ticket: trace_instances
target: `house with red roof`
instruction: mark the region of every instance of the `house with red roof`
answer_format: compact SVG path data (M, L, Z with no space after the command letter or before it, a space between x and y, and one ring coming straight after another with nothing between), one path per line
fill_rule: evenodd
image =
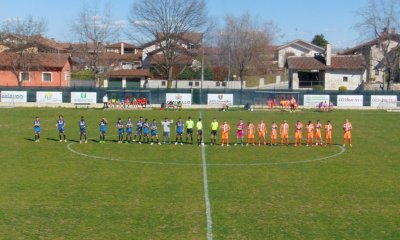
M344 54L351 54L355 55L359 54L364 56L367 66L367 82L372 83L383 83L385 80L385 71L389 70L385 63L385 54L389 59L389 61L393 61L393 65L400 66L397 62L399 61L400 35L394 27L389 34L388 29L384 29L380 36L380 38L376 38L362 43L346 50L341 53ZM397 69L390 69L394 75L394 82L400 82L400 67L395 68Z
M199 55L199 50L201 47L203 37L202 33L189 32L187 33L177 34L171 37L174 45L173 57L174 67L174 75L179 75L180 72L187 67L192 66L196 61L195 57ZM142 55L143 68L150 69L154 76L158 78L168 78L167 73L165 66L166 62L166 58L164 55L166 48L166 39L163 33L157 33L154 40L144 44L140 47Z
M11 86L34 87L66 87L70 86L72 63L70 56L64 53L33 53L23 59L19 53L11 52L2 52L0 55L0 86Z
M325 51L325 49L321 47L301 39L297 39L292 41L277 47L276 46L275 53L276 51L276 56L275 56L278 63L278 67L280 68L284 68L286 61L289 56L313 56L317 54L323 54Z
M331 45L328 43L325 55L317 54L313 56L288 56L286 66L288 70L289 89L311 89L317 85L322 86L323 89L328 90L338 90L341 86L345 87L349 90L356 90L366 79L366 65L364 57L361 55L332 55L331 50Z

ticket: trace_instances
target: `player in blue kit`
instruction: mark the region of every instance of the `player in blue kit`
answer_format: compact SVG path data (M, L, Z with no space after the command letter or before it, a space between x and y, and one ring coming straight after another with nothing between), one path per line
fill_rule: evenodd
M59 117L57 121L56 126L58 130L59 134L59 142L62 142L62 135L64 140L66 143L67 141L65 132L65 128L66 124L65 120L64 120L62 115L59 115Z
M183 145L182 141L182 137L184 129L184 124L185 126L184 122L183 122L181 117L179 117L179 118L175 125L176 125L176 140L175 145L179 144L178 143L178 139L180 139L180 144Z
M103 117L99 124L100 132L100 139L99 143L103 143L104 145L105 141L106 134L107 128L107 120L104 118Z
M87 143L86 128L86 122L83 116L81 116L81 118L79 122L80 136L80 143L82 143L83 139L81 138L85 137L84 138L85 143Z
M153 143L156 139L157 144L161 145L160 141L159 143L158 132L158 124L154 118L151 124L150 122L151 136L151 145L153 145Z
M126 123L126 143L128 143L128 136L129 138L129 143L132 143L132 137L133 129L132 131L133 125L133 121L132 123L131 117L128 117L128 119Z
M141 117L139 117L139 119L136 123L136 131L134 136L133 139L134 143L136 140L137 135L139 137L138 142L140 144L141 144L141 140L143 129L143 118Z
M147 117L144 121L142 126L143 130L143 142L145 142L149 143L149 136L150 126L148 122L148 121Z
M41 125L39 117L35 117L34 124L34 136L35 142L39 142L41 130Z
M118 143L122 143L123 142L124 132L124 125L122 120L120 119L122 118L118 118L118 120L116 124L116 126L118 130Z

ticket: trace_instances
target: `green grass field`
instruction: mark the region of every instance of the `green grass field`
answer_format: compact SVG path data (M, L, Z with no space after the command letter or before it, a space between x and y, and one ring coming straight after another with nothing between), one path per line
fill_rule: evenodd
M141 115L150 119L155 118L159 121L166 116L175 120L181 115L185 120L189 115L197 119L199 111L166 112L156 111L108 111L84 109L16 108L0 110L0 239L207 239L207 222L202 157L202 148L195 146L116 144L117 130L113 126L119 116L125 120L129 115L135 120ZM221 122L225 119L234 127L239 118L256 122L263 118L269 125L274 120L279 122L285 119L291 124L291 137L296 119L304 121L320 119L324 123L330 119L334 126L334 143L339 145L324 147L235 147L205 146L205 155L209 198L211 205L212 231L213 239L400 239L400 149L398 145L399 133L397 126L400 114L381 111L337 111L329 113L306 111L298 113L270 112L218 112L214 110L202 110L207 142L209 138L209 123L214 116ZM88 137L98 139L98 123L103 116L109 119L108 142L103 145L91 140L86 144L79 144L78 120L82 114L88 120ZM342 123L347 117L353 124L353 147L342 150ZM68 143L59 143L55 123L59 114L63 114L67 124ZM36 114L42 119L42 134L40 143L33 142L33 121ZM235 134L231 131L231 142Z

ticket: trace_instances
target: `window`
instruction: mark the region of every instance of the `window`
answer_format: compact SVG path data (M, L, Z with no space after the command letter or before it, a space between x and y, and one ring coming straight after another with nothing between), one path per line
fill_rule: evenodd
M188 43L188 49L194 49L195 47L196 46L192 43Z
M65 72L64 75L64 79L65 81L69 81L71 76L71 74L68 70L68 72Z
M378 76L379 74L379 70L377 69L375 69L375 76Z
M20 81L29 81L30 80L30 76L29 72L20 72Z
M348 77L343 77L343 82L348 82Z
M220 82L218 80L216 83L217 88L218 87L220 86Z
M161 84L161 86L166 86L166 81L162 81Z
M128 62L123 62L122 65L122 69L126 69L130 70L134 69L133 66L133 64Z
M200 86L199 82L195 82L195 86L198 87Z
M46 72L42 73L42 81L51 82L52 80L52 74L50 73L44 73Z
M226 87L226 82L222 82L222 86L225 87Z
M193 82L188 82L188 84L191 88L193 86Z

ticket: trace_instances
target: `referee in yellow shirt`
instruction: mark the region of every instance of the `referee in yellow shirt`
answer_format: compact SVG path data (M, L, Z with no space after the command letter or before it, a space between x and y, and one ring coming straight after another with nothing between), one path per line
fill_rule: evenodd
M217 132L219 128L219 125L215 117L211 123L211 145L215 145L216 143L216 138Z
M198 146L203 145L205 144L202 142L203 138L203 127L202 120L200 117L197 123L196 122L197 136L197 140Z
M193 144L193 132L194 122L191 118L190 116L189 116L187 121L185 122L186 132L186 143L188 143L188 138L190 134L191 143Z

